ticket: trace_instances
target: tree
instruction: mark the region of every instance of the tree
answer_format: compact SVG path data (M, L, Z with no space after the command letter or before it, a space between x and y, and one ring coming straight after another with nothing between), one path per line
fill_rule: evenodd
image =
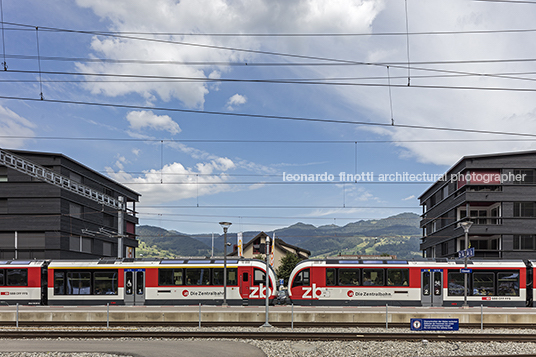
M281 263L276 272L277 274L278 279L284 279L284 286L288 285L288 280L292 271L296 265L300 262L300 258L296 255L292 253L288 252L281 260Z

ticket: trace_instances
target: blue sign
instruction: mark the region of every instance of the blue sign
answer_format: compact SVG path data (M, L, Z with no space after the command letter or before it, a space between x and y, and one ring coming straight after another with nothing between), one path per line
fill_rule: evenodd
M458 251L458 258L463 258L468 257L468 258L476 256L475 255L475 248L473 247L474 248L469 248L465 250Z
M279 285L284 285L284 279L279 279Z
M412 318L410 321L412 331L443 331L445 330L450 331L459 330L459 319L432 319L416 318Z
M472 269L462 269L464 268L460 269L460 273L466 273L464 274L472 273Z

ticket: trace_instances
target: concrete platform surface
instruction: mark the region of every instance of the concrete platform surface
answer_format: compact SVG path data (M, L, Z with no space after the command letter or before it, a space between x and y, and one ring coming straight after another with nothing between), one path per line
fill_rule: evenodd
M205 340L201 341L169 340L161 340L157 341L147 340L133 340L129 341L121 340L93 340L89 341L73 340L3 340L0 344L0 352L65 352L70 353L79 352L89 352L108 353L122 355L130 355L136 357L174 357L178 356L185 357L266 357L265 353L256 347L245 343L230 341L213 341Z
M233 323L264 323L265 317L265 307L238 306L234 307L210 306L109 306L70 306L66 307L32 306L0 306L0 323L5 322L13 323L17 320L22 323L29 322L67 322L120 323L138 322L163 323L185 323L210 322ZM481 323L481 318L484 323L519 324L536 324L536 308L522 308L472 307L468 308L454 307L393 307L389 306L369 307L306 307L276 306L269 309L269 321L276 323L331 323L385 323L386 321L394 323L409 323L411 318L458 318L460 323Z

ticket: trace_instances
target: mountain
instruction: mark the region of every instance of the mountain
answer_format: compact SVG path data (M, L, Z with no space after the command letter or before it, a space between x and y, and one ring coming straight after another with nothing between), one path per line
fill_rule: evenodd
M299 222L288 227L276 230L275 235L288 243L311 251L311 256L325 256L341 254L393 254L402 259L420 258L419 243L421 233L419 226L420 219L419 215L412 213L402 213L388 218L373 220L362 220L350 223L344 226L338 226L333 224L316 227L312 225ZM179 256L203 256L211 254L213 234L201 234L191 235L150 226L138 226L139 239L148 247L166 250L165 254L175 254ZM224 242L223 234L214 234L215 254L222 254ZM243 241L247 242L257 235L258 231L243 232ZM227 238L232 245L236 243L236 233L228 233Z
M157 227L143 225L137 227L138 239L147 247L152 247L153 249L164 250L167 256L169 254L176 256L205 256L211 254L211 247L187 235L174 231L170 231Z

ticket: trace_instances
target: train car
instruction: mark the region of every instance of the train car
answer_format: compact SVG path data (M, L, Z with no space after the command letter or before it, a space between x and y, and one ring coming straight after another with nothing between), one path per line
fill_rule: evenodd
M305 305L364 306L394 305L403 306L462 306L464 302L465 275L467 278L467 305L506 306L526 306L530 296L527 292L527 281L531 279L527 274L528 269L524 261L481 261L471 260L468 265L469 273L460 272L464 262L451 260L431 261L379 260L324 259L301 261L292 272L289 278L289 296L294 304Z
M177 259L148 260L128 259L108 259L81 261L51 261L48 266L48 305L96 305L109 303L113 305L168 305L219 304L223 303L223 280L224 262L222 258L214 259L181 258ZM227 283L226 300L229 305L256 304L260 305L265 303L266 294L265 279L265 263L259 260L239 259L227 259ZM275 273L270 269L269 276L270 282L269 299L273 300L275 296L274 286L276 281Z
M46 283L46 262L41 260L5 260L0 262L0 304L11 305L17 304L36 305L46 303L46 295L44 294Z

